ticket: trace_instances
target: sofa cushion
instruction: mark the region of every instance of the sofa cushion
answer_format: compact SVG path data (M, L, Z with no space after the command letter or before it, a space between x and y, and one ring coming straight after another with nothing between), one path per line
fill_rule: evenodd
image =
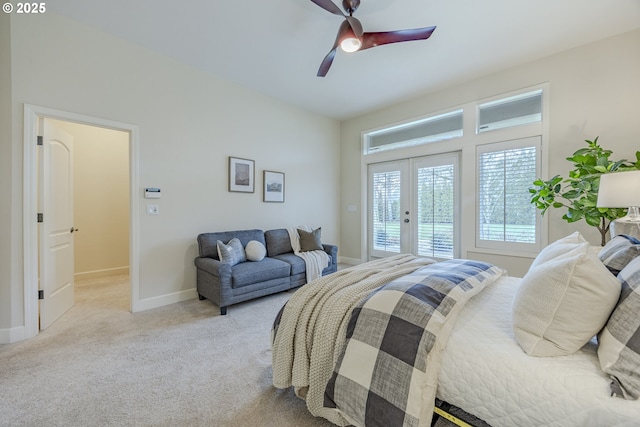
M323 250L321 239L321 227L320 227L310 232L300 229L297 230L299 235L300 249L301 252L311 251L318 250Z
M294 275L302 273L306 273L306 265L304 260L300 257L291 252L291 253L277 255L274 258L288 263L291 267L291 275Z
M203 233L198 235L197 239L199 250L199 256L213 258L219 260L217 249L217 240L220 240L225 243L229 241L233 238L238 238L244 247L250 240L256 240L264 244L265 242L264 231L259 229L253 229L249 230L244 230L219 232Z
M239 239L233 238L226 244L219 240L217 242L218 257L222 263L233 265L246 261L246 256L244 248L242 244Z
M278 255L293 252L293 249L291 245L291 242L288 231L285 229L275 229L273 230L269 230L264 233L264 238L266 243L267 255L269 257L274 257Z
M290 276L291 268L290 264L283 261L267 257L258 262L246 262L238 264L232 267L232 287L236 288L274 279L283 278Z

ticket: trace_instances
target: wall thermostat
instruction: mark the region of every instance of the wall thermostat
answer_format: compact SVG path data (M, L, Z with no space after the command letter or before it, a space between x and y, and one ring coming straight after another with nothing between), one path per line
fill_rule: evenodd
M145 188L144 193L144 197L149 199L153 199L160 198L161 196L161 192L160 188Z

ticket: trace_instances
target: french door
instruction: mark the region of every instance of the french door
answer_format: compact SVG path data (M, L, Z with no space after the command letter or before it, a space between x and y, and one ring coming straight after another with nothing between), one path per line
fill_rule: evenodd
M459 250L458 238L459 174L459 153L406 159L368 165L368 244L369 258L385 257L401 253L407 253L439 259L450 259L458 256Z

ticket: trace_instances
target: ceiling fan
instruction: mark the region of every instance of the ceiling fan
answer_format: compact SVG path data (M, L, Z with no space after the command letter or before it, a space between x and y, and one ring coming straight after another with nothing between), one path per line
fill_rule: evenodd
M360 0L342 0L342 4L344 9L348 15L344 14L337 5L330 0L311 0L312 2L331 13L344 17L345 21L340 25L335 42L331 50L322 61L317 74L318 77L323 77L327 74L335 56L337 48L340 46L343 51L348 52L353 52L391 43L428 39L436 28L435 26L413 29L401 30L386 32L363 32L363 28L359 20L352 16L360 4Z

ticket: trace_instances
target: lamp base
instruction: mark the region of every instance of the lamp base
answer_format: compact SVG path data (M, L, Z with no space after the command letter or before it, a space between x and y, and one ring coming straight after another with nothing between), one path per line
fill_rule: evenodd
M615 220L610 223L610 232L611 238L622 234L630 236L640 240L640 208L636 207L629 207L628 212L626 216Z

